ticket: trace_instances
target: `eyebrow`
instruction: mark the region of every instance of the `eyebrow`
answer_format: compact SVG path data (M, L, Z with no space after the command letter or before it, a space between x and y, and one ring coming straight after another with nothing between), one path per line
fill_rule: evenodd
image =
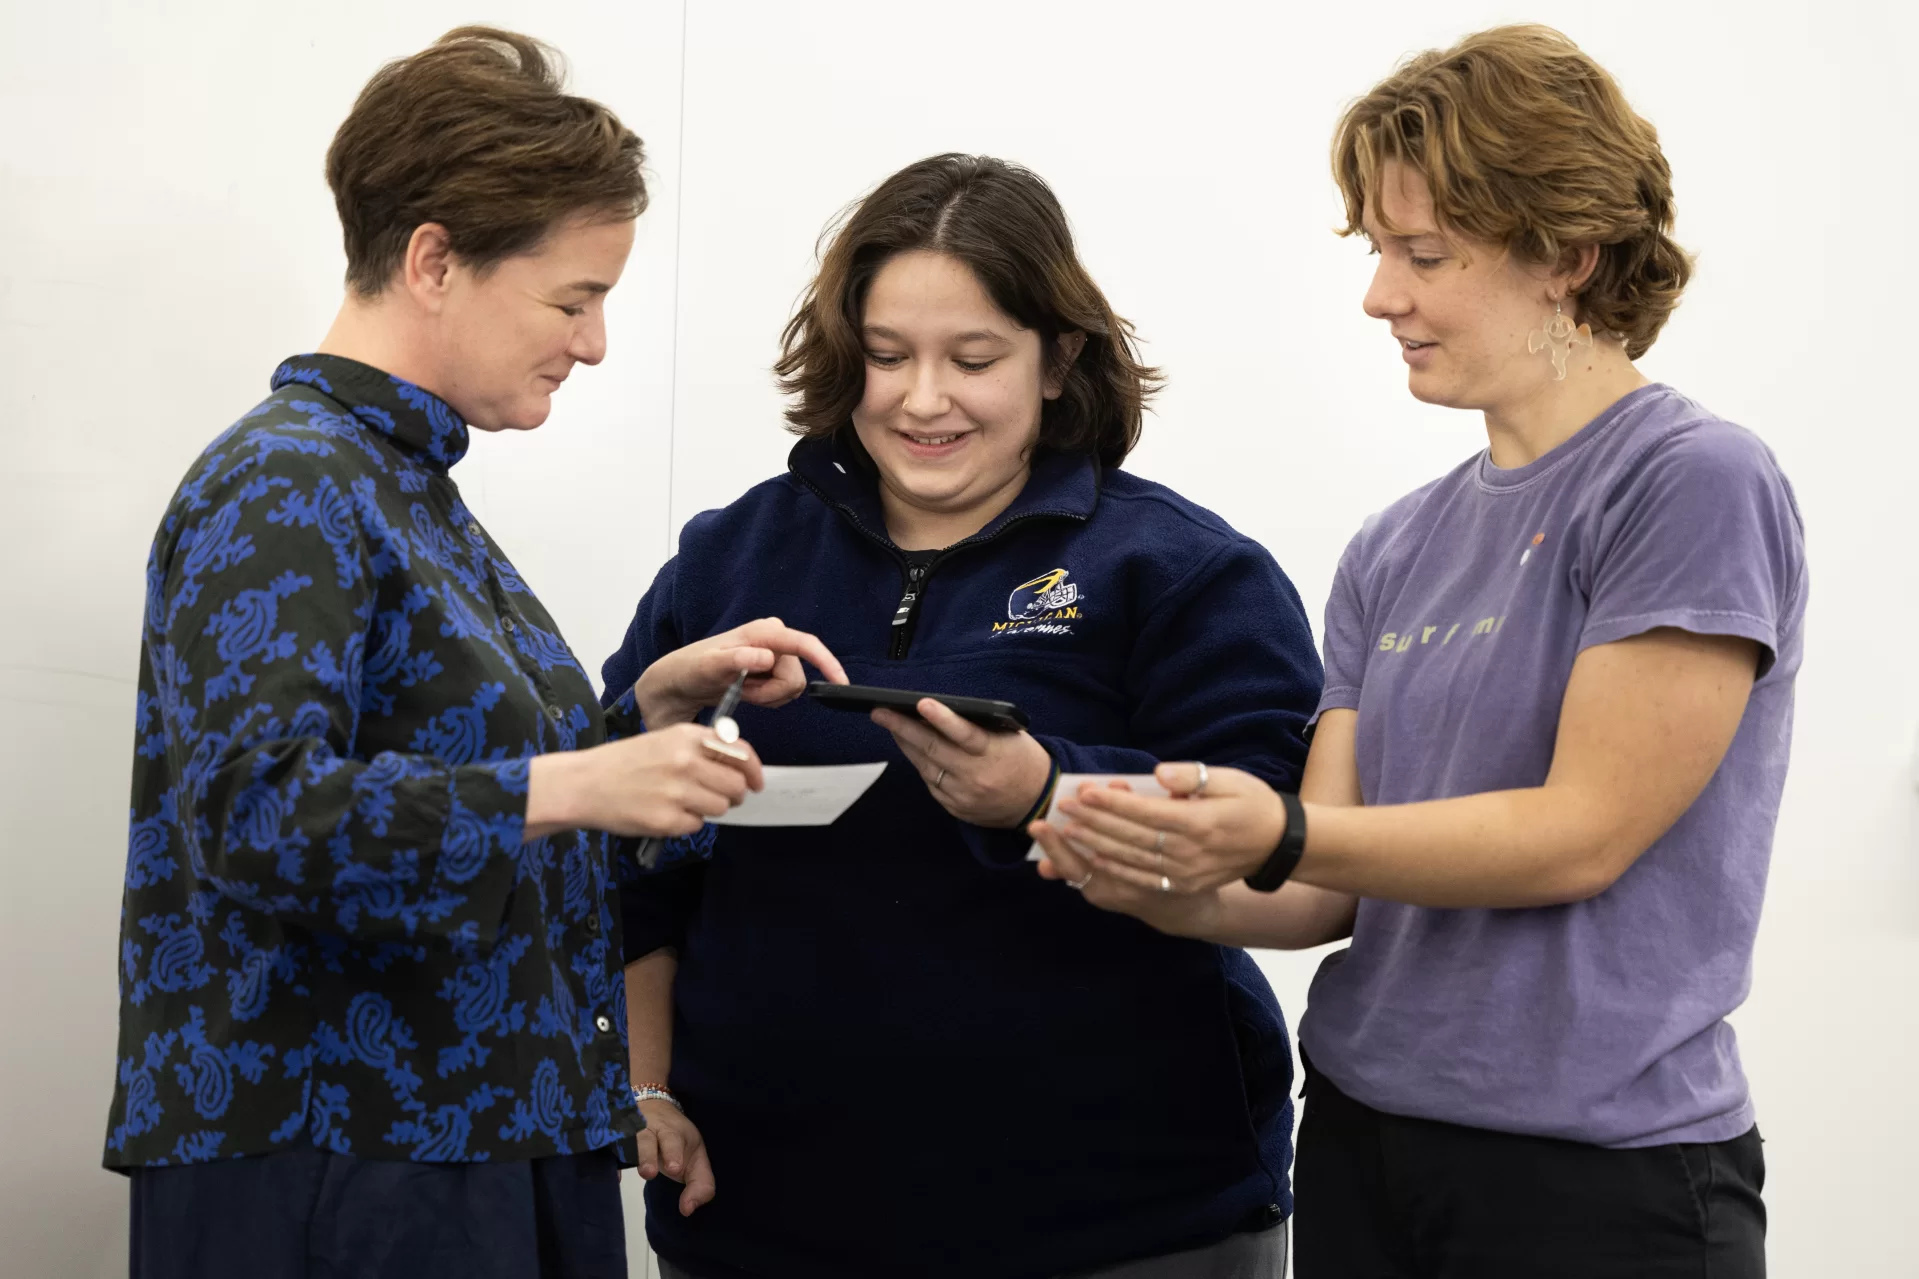
M591 295L603 295L609 293L612 285L600 281L588 280L580 280L563 287L567 290L576 291Z
M956 342L985 341L1008 343L1009 339L1003 335L990 330L974 330L954 335L952 340ZM868 324L863 327L863 332L868 335L879 338L896 341L905 340L898 332L884 326Z

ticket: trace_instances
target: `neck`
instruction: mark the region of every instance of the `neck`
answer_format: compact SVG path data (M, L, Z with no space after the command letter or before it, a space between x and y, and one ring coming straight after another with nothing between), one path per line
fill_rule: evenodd
M355 360L445 398L428 345L418 327L400 313L404 304L385 293L369 300L350 290L328 331L315 352Z
M1569 361L1565 379L1552 380L1551 367L1544 356L1535 357L1543 367L1538 383L1522 397L1484 410L1492 463L1504 470L1524 466L1562 444L1624 396L1649 382L1627 358L1622 344L1601 338L1591 348L1581 349Z
M941 550L977 533L1011 505L1025 486L1031 467L1025 467L1006 483L982 499L974 499L961 509L932 508L916 504L907 495L897 492L882 473L880 485L882 512L889 536L903 551Z

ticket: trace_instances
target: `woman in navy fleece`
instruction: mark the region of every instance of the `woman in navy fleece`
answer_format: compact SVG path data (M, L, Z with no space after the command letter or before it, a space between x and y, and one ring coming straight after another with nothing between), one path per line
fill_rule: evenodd
M834 827L709 831L624 895L631 1062L649 1127L640 1137L652 1242L668 1276L1174 1276L1281 1276L1289 1206L1291 1047L1272 991L1242 950L1167 936L1032 874L1023 823L1045 803L1059 772L1149 772L1159 760L1205 760L1296 789L1322 674L1299 598L1268 553L1211 513L1121 470L1157 375L1135 359L1129 331L1078 262L1062 210L1039 177L995 159L945 154L895 173L852 212L785 335L782 373L798 442L787 473L690 522L605 671L607 688L629 687L659 656L769 613L818 634L856 682L1013 700L1031 715L1032 733L989 734L926 701L923 723L880 712L870 722L803 701L779 712L746 707L741 725L769 764L892 763L880 780ZM639 685L651 728L691 715L670 689Z

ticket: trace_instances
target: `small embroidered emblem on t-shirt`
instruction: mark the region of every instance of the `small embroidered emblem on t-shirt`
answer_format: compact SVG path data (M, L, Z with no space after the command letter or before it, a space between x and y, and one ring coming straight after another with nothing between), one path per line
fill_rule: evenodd
M1535 534L1530 544L1523 550L1520 562L1522 567L1527 563L1534 549L1544 542L1546 535L1543 531Z

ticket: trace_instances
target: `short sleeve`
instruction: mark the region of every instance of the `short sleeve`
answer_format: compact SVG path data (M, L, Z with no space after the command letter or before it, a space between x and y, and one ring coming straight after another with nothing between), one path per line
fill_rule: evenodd
M1326 607L1323 648L1325 681L1313 720L1333 709L1354 709L1358 708L1366 661L1370 650L1362 590L1363 558L1366 529L1362 529L1349 543L1340 560Z
M1767 675L1782 649L1782 632L1800 600L1805 569L1802 524L1790 487L1768 449L1750 432L1718 421L1690 429L1652 449L1611 497L1584 562L1588 608L1580 650L1668 627L1703 634L1747 638L1764 647L1758 675Z

